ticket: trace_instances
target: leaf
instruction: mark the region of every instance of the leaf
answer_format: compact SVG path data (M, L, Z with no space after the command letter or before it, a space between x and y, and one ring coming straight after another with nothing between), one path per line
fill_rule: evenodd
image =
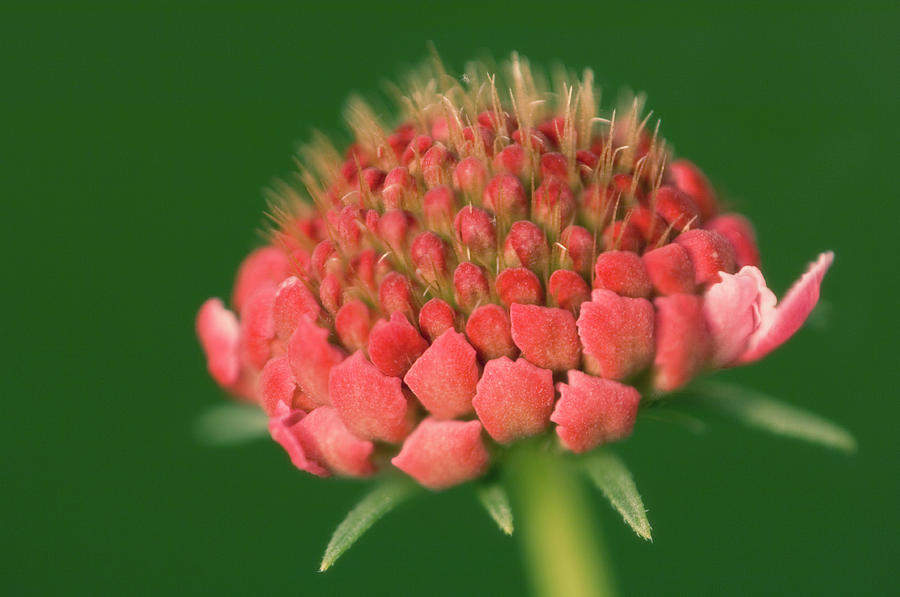
M514 527L513 516L508 497L505 491L500 483L495 482L482 485L478 489L478 496L479 500L489 515L496 523L502 532L508 535L512 535L514 531Z
M818 415L782 402L753 390L732 384L717 382L706 382L695 387L703 404L738 419L747 425L776 434L806 441L850 453L856 451L856 441L848 431L836 424Z
M621 459L608 450L599 450L584 459L584 463L590 478L634 531L637 535L646 540L652 540L651 529L642 500L633 480L631 473Z
M248 404L232 403L225 403L211 408L199 416L195 425L195 435L204 443L215 446L222 446L238 444L257 439L267 435L268 419L264 412L257 407Z
M404 478L393 478L385 481L376 487L359 502L347 515L337 528L331 538L325 551L320 567L320 573L331 567L340 556L345 552L377 521L392 510L410 496L416 486Z

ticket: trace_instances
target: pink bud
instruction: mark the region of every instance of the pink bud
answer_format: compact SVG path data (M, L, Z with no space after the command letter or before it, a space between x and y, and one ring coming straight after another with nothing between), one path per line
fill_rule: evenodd
M279 249L272 247L264 247L254 251L244 259L237 274L232 296L232 303L236 310L240 311L246 301L260 287L270 283L279 284L291 274L292 268L287 255Z
M430 229L437 230L449 229L449 225L452 221L455 210L455 200L453 190L446 186L438 186L427 191L423 197L423 210L426 227Z
M658 294L665 295L681 293L693 293L696 287L694 270L687 252L684 247L676 243L671 243L643 254L642 259L654 288Z
M654 197L656 211L673 229L680 230L692 225L699 228L699 209L690 196L670 186L661 186Z
M467 153L472 153L483 154L489 157L493 155L493 149L494 133L490 128L482 126L465 127L462 132L464 142L462 146L463 150Z
M408 146L404 151L401 157L401 163L405 166L409 166L412 162L421 160L425 153L433 145L433 140L431 136L427 135L419 135L412 139Z
M312 271L319 280L323 279L326 275L340 269L340 259L332 243L328 240L324 240L317 244L313 251L310 259Z
M332 403L346 426L354 434L360 438L393 442L402 441L412 428L407 400L402 391L400 378L384 375L358 351L333 368L328 385Z
M351 270L355 282L361 286L365 286L368 290L373 291L376 289L375 275L376 275L377 258L374 250L370 248L362 251L351 259Z
M578 331L586 358L586 370L610 379L624 379L644 369L652 362L654 349L654 314L652 305L647 299L622 297L608 290L595 290L592 294L592 301L581 304L581 312L577 322Z
M548 292L555 304L577 315L583 302L590 300L590 289L582 276L570 270L557 270L550 277L548 284Z
M673 162L668 169L676 187L692 197L699 209L701 216L705 220L714 216L717 210L717 201L715 193L709 181L700 169L688 160L681 159Z
M599 157L591 151L587 150L578 150L576 153L576 162L579 173L584 181L589 180L593 174L599 163Z
M543 132L533 129L529 130L527 129L519 128L512 133L512 139L517 143L525 147L530 148L537 152L542 153L550 149L553 143Z
M584 453L603 443L623 440L631 434L636 418L641 397L633 387L609 380L591 376L576 370L569 370L568 375L568 384L562 383L557 384L560 397L551 416L551 421L557 424L556 432L565 448L577 453Z
M335 320L335 330L342 344L352 351L358 350L366 347L371 326L369 310L365 303L357 299L348 301L338 310Z
M571 259L573 268L583 275L588 275L594 263L593 257L596 243L590 232L586 229L580 226L573 225L568 227L562 231L560 238L560 244L566 248L565 254Z
M518 178L510 173L501 173L494 176L489 182L484 192L483 199L484 206L498 216L511 221L517 220L525 216L528 210L528 202L525 190Z
M562 371L577 367L580 362L580 344L575 319L570 311L562 309L519 304L517 303L510 306L511 335L514 342L521 351L523 357L537 366L555 371Z
M628 222L638 230L649 248L661 246L668 235L669 227L665 220L657 214L644 207L635 207L628 211Z
M402 376L429 345L401 312L394 312L388 321L381 320L375 324L370 333L368 351L373 364L387 376Z
M474 347L478 350L479 355L483 360L493 359L503 356L514 357L519 353L511 338L510 323L506 310L495 304L486 304L475 309L470 316L466 325L466 334Z
M515 361L503 357L487 361L473 401L474 408L485 429L492 438L501 444L544 432L549 423L555 396L551 371L537 367L522 358Z
M718 232L728 240L735 250L736 262L737 267L751 266L760 267L760 256L756 240L756 236L752 224L744 217L738 214L725 214L715 218L706 225L707 229Z
M433 284L447 273L447 250L446 243L437 235L429 231L418 234L411 247L410 256L417 269L417 273L426 283Z
M656 355L654 361L655 373L654 386L661 392L673 391L689 382L708 363L711 346L711 341L703 314L701 297L687 294L674 294L669 296L656 298L654 302L656 306Z
M495 284L501 301L507 308L514 303L531 304L537 304L542 303L544 299L543 291L540 281L532 271L524 268L507 268L498 275Z
M380 216L376 227L378 236L393 252L402 254L407 246L407 238L410 226L410 219L408 214L404 211L397 209L387 211Z
M496 154L493 160L493 166L496 171L508 173L517 177L524 173L526 165L526 157L525 150L519 145L509 145Z
M395 272L389 272L383 279L380 286L378 295L381 308L388 315L398 312L403 314L410 318L414 317L414 310L412 292L412 288L408 279L402 274Z
M558 116L542 123L538 126L538 130L550 140L554 145L559 146L562 137L566 130L566 118L563 116Z
M552 177L556 177L561 181L566 181L568 178L568 162L563 154L556 152L549 152L542 155L540 159L540 166L541 178L545 180Z
M504 256L506 263L509 267L521 267L540 271L546 267L549 257L549 250L546 237L541 229L531 221L521 220L514 223L511 227L504 243Z
M434 342L411 367L404 378L405 382L426 409L437 418L446 419L455 418L472 412L471 401L475 394L479 373L475 349L468 343L463 335L450 329L440 335Z
M416 183L406 167L400 166L391 170L385 177L382 192L382 196L385 209L400 209L405 205L407 196L412 196L416 191Z
M455 218L454 225L457 238L467 253L471 253L480 259L488 259L495 253L497 241L495 228L491 217L487 212L469 205L461 209Z
M634 298L645 298L650 296L652 289L651 281L646 268L640 256L630 251L607 251L598 256L595 266L594 288L609 290L623 296Z
M618 220L607 227L602 234L603 244L606 250L627 251L638 253L643 249L645 242L642 232L637 226L623 220Z
M572 224L575 216L576 203L571 190L564 180L554 177L545 179L542 183L533 193L532 217L550 231L557 232Z
M429 340L433 341L449 329L454 329L456 315L452 307L440 298L433 298L426 302L423 306L419 314L419 326L422 332Z
M342 304L343 286L339 278L335 274L329 273L323 279L320 284L319 291L319 299L322 305L330 314L335 315Z
M460 161L453 173L453 183L465 195L479 198L487 181L488 172L481 159L471 156Z
M717 232L699 229L694 229L680 234L674 241L686 248L695 271L695 281L698 285L717 281L719 272L734 273L736 269L734 249L725 237Z
M211 298L204 302L198 312L196 319L196 332L207 359L208 370L213 379L223 387L228 387L237 383L240 375L239 345L240 337L240 325L235 314L226 309L219 298Z
M309 397L314 404L320 405L329 404L328 382L330 372L333 366L341 362L344 356L342 351L328 343L328 331L316 325L307 318L301 318L288 344L288 355L293 373L298 385L305 395Z
M464 262L459 264L454 273L454 290L456 301L463 310L470 311L479 305L488 302L490 294L489 282L482 268L470 262Z
M477 421L440 421L426 417L406 440L400 452L391 462L424 486L434 490L439 490L477 478L485 472L489 463L489 456L481 438L481 424Z
M451 183L450 169L453 161L452 157L446 148L440 144L436 144L427 150L422 158L422 171L423 177L428 188L432 188L438 185L443 185Z

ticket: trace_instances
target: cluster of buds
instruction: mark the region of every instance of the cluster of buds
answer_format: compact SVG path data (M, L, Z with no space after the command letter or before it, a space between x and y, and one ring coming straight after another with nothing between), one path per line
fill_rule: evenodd
M509 91L501 94L496 78L474 69L464 85L437 67L411 82L401 125L387 129L362 102L352 103L348 118L355 140L343 156L322 140L306 150L298 187L281 186L272 210L275 223L267 245L252 252L239 268L229 310L219 298L206 301L197 316L197 330L213 378L233 394L257 402L269 417L271 436L285 448L295 466L316 475L368 476L394 466L428 488L442 489L484 475L497 451L524 438L555 432L561 447L579 453L630 436L640 404L681 388L700 373L759 360L789 338L802 324L818 299L819 286L833 256L823 253L779 304L763 279L753 228L742 215L723 213L714 189L700 169L687 160L672 160L665 142L640 114L639 101L605 119L597 116L591 74L552 91L515 57L509 65Z

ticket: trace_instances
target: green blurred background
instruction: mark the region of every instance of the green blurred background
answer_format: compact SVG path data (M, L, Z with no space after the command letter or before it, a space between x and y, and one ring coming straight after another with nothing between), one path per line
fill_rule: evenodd
M897 257L898 8L895 2L831 4L817 2L751 6L543 2L505 6L454 2L412 4L290 3L51 4L33 2L0 8L0 196L4 264L2 467L2 585L5 595L138 594L301 595L521 595L527 590L516 541L499 534L464 487L414 502L378 525L326 575L314 572L330 532L364 489L357 483L314 479L293 469L278 446L268 441L227 449L204 448L191 433L194 418L223 399L208 377L192 331L195 310L207 296L228 294L235 265L256 241L254 230L263 224L263 186L292 170L292 152L314 127L343 137L342 104L350 92L378 95L382 82L423 58L432 39L452 70L483 50L502 57L515 48L536 63L591 67L608 93L626 86L645 91L677 153L695 160L757 225L769 284L781 292L820 250L835 249L838 258L824 285L825 304L808 327L764 364L720 376L785 398L844 424L857 435L861 450L852 458L714 421L705 435L646 420L621 450L633 469L654 526L655 543L637 540L598 496L596 506L624 594L843 595L895 593L898 526Z

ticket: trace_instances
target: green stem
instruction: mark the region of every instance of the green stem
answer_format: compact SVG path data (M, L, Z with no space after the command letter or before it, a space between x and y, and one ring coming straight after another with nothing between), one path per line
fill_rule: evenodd
M612 597L615 593L607 561L600 542L599 529L586 496L584 484L572 463L549 452L544 445L523 446L510 455L510 470L521 522L516 525L521 534L528 572L531 576L535 595L539 597Z

